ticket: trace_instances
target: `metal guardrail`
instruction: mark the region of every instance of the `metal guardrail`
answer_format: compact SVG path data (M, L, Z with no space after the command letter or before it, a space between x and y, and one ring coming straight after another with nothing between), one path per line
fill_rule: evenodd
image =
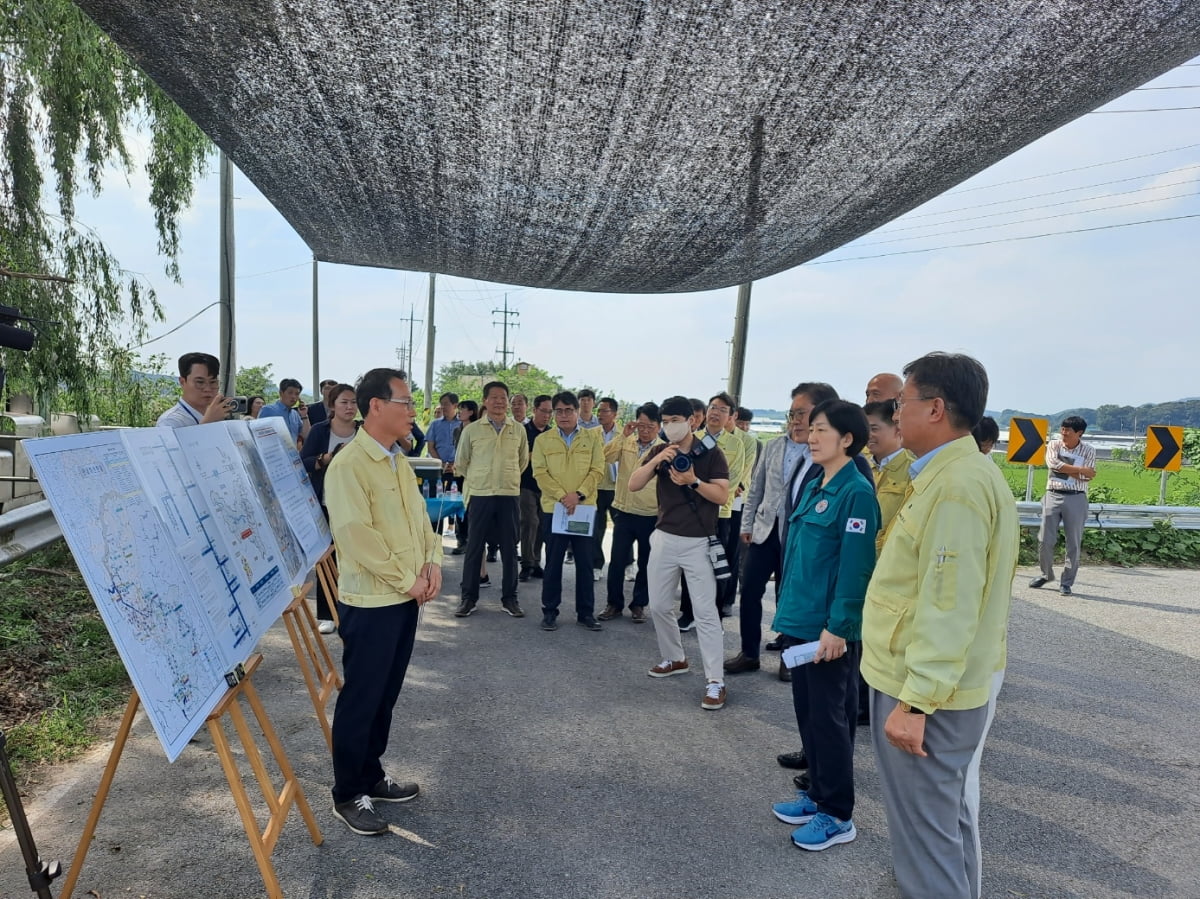
M43 500L0 515L0 567L52 543L64 536L53 514L49 501Z
M43 500L0 515L0 566L18 559L61 538L62 534L48 501ZM1156 521L1169 521L1173 527L1184 530L1200 530L1200 507L1136 506L1105 504L1091 504L1085 527L1103 529L1143 529L1152 527ZM1016 503L1020 525L1027 527L1039 526L1041 519L1041 503L1020 501Z

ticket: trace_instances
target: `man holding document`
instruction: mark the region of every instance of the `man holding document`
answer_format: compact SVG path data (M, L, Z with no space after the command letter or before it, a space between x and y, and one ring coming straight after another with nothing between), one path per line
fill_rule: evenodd
M562 391L552 398L555 425L534 439L531 470L541 492L542 525L546 556L542 595L543 618L541 626L544 631L555 631L562 590L562 569L567 549L573 550L576 563L576 612L578 624L594 632L603 629L594 617L594 583L591 576L593 547L592 535L596 516L597 487L604 474L603 443L596 431L579 427L579 399L571 391Z

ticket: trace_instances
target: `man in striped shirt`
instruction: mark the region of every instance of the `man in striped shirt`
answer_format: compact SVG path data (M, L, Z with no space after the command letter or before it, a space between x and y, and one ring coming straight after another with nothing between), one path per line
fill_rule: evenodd
M1039 534L1041 574L1031 580L1030 587L1039 588L1055 578L1053 567L1055 548L1060 520L1065 532L1065 562L1060 583L1060 594L1069 596L1078 571L1082 536L1088 509L1088 484L1095 475L1095 449L1081 439L1087 427L1085 420L1078 416L1068 416L1061 424L1060 437L1049 441L1046 454L1046 464L1049 470L1047 489L1042 501L1042 520Z

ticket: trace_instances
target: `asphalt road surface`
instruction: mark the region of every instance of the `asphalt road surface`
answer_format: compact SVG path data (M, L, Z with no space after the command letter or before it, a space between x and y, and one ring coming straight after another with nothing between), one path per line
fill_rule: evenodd
M287 897L555 897L896 897L887 831L870 741L860 738L856 752L858 840L814 854L791 847L788 827L772 818L770 804L791 797L791 774L775 764L775 754L798 747L788 687L775 679L776 656L764 655L764 671L729 678L729 704L719 712L701 711L702 674L651 680L645 671L658 661L652 624L633 625L627 615L594 634L572 624L573 568L567 567L566 598L557 633L538 629L540 581L522 585L523 620L504 615L492 586L470 619L454 619L460 557L447 557L447 595L426 609L407 681L398 703L387 764L394 777L419 781L423 794L412 803L381 807L396 832L376 839L353 835L330 812L330 760L285 631L277 624L260 647L266 658L254 681L325 835L316 847L294 809L271 857ZM1086 568L1069 598L1025 587L1031 572L1020 572L1014 590L1007 677L982 765L984 892L987 897L1200 897L1200 686L1200 572ZM133 728L75 896L240 899L265 893L211 740L205 733L171 766L144 718ZM71 861L109 749L106 745L87 758L58 769L27 803L42 857ZM13 834L0 831L0 897L32 896ZM726 650L737 652L737 619L727 622ZM684 642L698 663L694 632Z

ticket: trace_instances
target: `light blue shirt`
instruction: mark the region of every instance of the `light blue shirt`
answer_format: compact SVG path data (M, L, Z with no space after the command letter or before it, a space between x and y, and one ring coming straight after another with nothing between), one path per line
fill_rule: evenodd
M297 441L301 431L301 419L298 411L284 405L281 400L267 405L260 410L259 418L280 417L284 419L293 441Z
M453 434L461 422L456 419L437 419L431 422L425 435L427 444L435 448L439 459L444 462L454 462L456 454L456 449L453 439Z
M572 432L568 433L563 431L560 426L558 430L567 447L570 447L573 440L584 426L580 423Z
M954 441L948 441L925 454L913 462L909 467L910 479L915 480L927 464L943 449Z

